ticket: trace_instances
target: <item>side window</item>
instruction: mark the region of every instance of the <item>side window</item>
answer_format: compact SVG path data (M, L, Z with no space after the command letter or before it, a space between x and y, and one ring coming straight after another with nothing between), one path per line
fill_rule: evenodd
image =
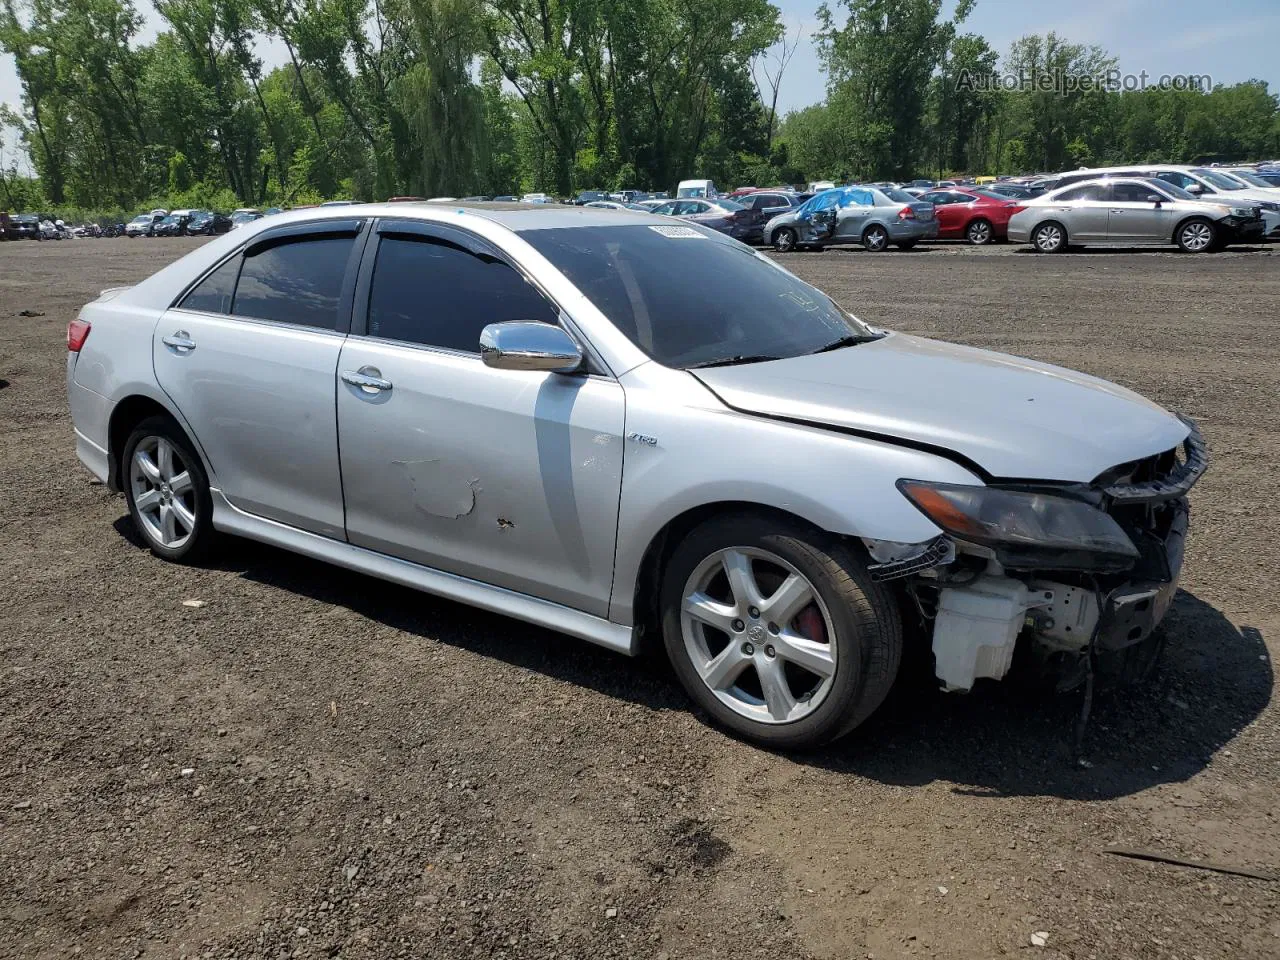
M177 306L182 309L227 315L230 311L241 260L240 256L235 256L220 266L191 289Z
M656 214L665 215L671 215L674 213L675 205L673 202L666 202L655 207L652 212Z
M1111 191L1111 200L1115 202L1123 202L1144 203L1148 202L1146 198L1155 192L1152 188L1144 184L1120 182L1112 184Z
M338 326L338 308L343 282L354 241L351 237L301 240L268 247L245 258L235 293L232 313L241 316L333 330Z
M368 335L474 353L478 352L480 333L487 324L513 320L531 320L556 323L559 315L553 306L509 264L490 256L470 252L445 241L383 236L379 244L373 273L368 315Z
M948 204L952 202L950 199L951 194L947 192L936 191L922 194L919 198L920 201L929 202L939 206Z
M1086 184L1066 191L1054 198L1055 202L1090 201L1095 200L1099 201L1104 199L1105 187L1099 184Z
M875 206L875 196L869 190L856 189L845 191L843 205L871 206Z

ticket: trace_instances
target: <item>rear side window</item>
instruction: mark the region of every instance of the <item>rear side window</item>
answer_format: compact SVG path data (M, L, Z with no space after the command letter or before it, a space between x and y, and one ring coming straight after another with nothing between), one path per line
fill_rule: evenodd
M333 330L338 328L338 309L344 278L354 241L351 237L328 237L273 245L244 258L231 313L241 316Z
M1089 184L1068 190L1054 198L1055 202L1060 201L1065 202L1094 200L1098 201L1103 200L1106 189L1104 185L1098 184Z
M219 314L230 313L241 257L235 256L220 266L189 291L178 306L183 309Z
M1142 203L1149 202L1147 198L1153 195L1158 195L1154 188L1145 184L1120 182L1112 184L1111 201L1116 202L1135 202Z
M558 322L558 311L510 265L494 257L471 252L444 241L429 238L412 239L384 236L379 243L372 281L368 317L368 335L378 337L474 353L478 352L481 331L487 324L515 320Z

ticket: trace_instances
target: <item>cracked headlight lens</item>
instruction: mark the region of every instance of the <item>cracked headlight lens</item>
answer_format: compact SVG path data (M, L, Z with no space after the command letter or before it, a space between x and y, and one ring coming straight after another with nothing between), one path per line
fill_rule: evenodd
M935 483L901 479L897 488L926 516L954 538L992 548L1001 564L1016 569L1063 569L1117 571L1130 568L1140 554L1129 537L1112 517L1090 504L1049 493L1014 490L993 487Z

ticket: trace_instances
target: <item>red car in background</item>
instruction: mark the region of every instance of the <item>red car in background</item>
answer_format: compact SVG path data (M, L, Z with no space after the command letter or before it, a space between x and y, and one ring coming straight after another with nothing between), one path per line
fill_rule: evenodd
M950 187L924 193L917 199L934 203L939 228L937 239L963 239L972 244L983 245L1007 239L1009 219L1022 208L1018 201L976 188Z

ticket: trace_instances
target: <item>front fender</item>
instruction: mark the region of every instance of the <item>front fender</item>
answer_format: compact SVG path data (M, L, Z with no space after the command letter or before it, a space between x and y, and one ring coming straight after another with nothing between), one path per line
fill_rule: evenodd
M919 542L933 538L941 531L899 493L895 481L907 477L965 484L981 483L979 478L956 463L936 455L897 444L740 413L729 409L691 374L648 363L622 379L627 393L627 439L619 514L617 550L609 619L627 625L633 624L635 587L647 548L670 522L690 510L720 503L750 503L786 511L832 533L904 542Z

